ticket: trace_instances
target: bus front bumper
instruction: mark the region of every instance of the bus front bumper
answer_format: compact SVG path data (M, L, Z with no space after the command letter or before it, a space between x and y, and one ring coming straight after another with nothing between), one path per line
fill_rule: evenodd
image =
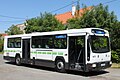
M103 69L105 69L111 67L112 63L111 61L109 61L105 62L94 63L90 64L92 63L87 64L86 68L86 72L91 71L97 71Z
M4 56L3 55L3 59L11 62L15 62L15 58L14 57Z

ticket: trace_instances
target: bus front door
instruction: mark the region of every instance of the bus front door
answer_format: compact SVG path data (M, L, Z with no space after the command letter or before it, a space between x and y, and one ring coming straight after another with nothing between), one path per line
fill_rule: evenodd
M28 63L28 61L30 58L30 39L23 39L22 42L22 57L25 63Z
M85 36L70 36L69 39L69 63L70 69L74 69L78 68L79 65L79 68L84 67L85 59L85 46L84 48L85 44Z

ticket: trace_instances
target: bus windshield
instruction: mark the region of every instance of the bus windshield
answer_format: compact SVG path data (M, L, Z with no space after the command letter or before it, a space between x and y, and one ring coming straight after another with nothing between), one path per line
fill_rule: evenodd
M102 53L109 52L110 51L109 44L109 38L105 36L91 36L91 48L94 53Z

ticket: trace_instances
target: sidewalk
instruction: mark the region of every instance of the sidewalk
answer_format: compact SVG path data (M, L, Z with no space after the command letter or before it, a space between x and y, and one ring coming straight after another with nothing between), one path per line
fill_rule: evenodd
M120 68L120 63L116 64L118 63L112 63L112 66L110 67L115 68Z

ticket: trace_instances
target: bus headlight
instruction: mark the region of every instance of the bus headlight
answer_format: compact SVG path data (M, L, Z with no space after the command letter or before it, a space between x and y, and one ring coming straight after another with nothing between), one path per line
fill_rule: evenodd
M110 66L112 63L112 61L110 61Z
M96 67L96 64L92 64L92 67Z

